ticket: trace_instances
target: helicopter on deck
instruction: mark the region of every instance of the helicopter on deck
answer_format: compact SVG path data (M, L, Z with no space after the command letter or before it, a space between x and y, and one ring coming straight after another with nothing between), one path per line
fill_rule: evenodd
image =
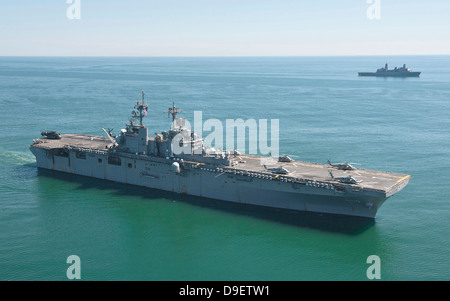
M335 179L343 183L350 184L358 184L363 181L359 180L358 180L351 176L343 177L335 177L331 171L329 171L331 178Z
M278 162L292 162L294 161L291 157L287 155L282 155L284 156L280 156L278 159Z
M329 161L331 160L327 160L328 164L331 166L341 170L352 170L357 169L354 166L347 162L343 163L334 163L334 164ZM355 164L357 163L352 163Z
M279 174L288 174L291 172L283 166L281 166L274 168L268 168L265 164L263 165L265 169L272 172L272 173Z

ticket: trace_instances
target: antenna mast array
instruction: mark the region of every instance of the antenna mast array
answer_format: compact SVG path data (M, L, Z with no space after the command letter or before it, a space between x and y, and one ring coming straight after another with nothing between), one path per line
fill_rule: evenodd
M168 111L167 111L163 113L168 113L168 116L169 118L171 114L172 116L172 118L174 122L176 118L176 114L179 113L183 112L182 111L182 110L176 107L175 106L173 101L173 106L168 108Z
M142 104L140 101L136 101L135 107L134 105L135 110L132 111L132 116L130 119L131 125L133 125L133 123L132 119L136 119L139 118L140 124L140 126L143 126L143 121L142 123L143 118L147 115L148 109L148 104L145 104L144 102L144 98L145 94L143 90L142 93Z

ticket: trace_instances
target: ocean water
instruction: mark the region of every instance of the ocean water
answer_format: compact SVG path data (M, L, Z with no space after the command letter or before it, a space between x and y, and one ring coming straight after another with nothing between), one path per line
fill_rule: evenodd
M448 186L450 167L450 56L369 57L207 58L108 58L0 57L0 280L67 280L67 256L76 255L81 259L81 280L367 280L368 256L379 255L381 280L450 280L450 195ZM203 119L280 119L280 152L294 156L298 160L325 163L327 159L337 162L356 162L362 168L410 174L413 178L404 190L387 200L373 222L325 215L266 210L81 177L38 170L28 146L45 130L55 130L61 133L80 133L104 136L102 128L113 128L115 133L125 126L135 100L139 100L143 89L151 110L145 121L151 134L167 129L171 123L165 112L173 102L184 110L183 116L190 120L194 111L202 111ZM383 78L357 77L357 71L373 71L388 62L392 67L405 64L422 73L420 78Z

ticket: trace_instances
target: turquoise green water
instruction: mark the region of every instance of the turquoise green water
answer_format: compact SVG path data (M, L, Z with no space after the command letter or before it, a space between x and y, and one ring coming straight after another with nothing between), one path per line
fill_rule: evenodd
M450 56L410 57L239 58L0 58L0 125L3 133L0 142L0 280L66 280L67 256L81 257L81 280L366 280L367 256L378 255L381 260L381 280L450 280L449 197L447 186L450 163ZM55 130L61 133L78 133L103 135L102 127L114 128L114 133L124 127L135 100L139 99L141 90L145 90L151 110L146 122L151 134L169 128L166 111L173 101L184 110L184 117L191 119L195 110L203 110L203 118L280 119L280 152L293 155L299 160L324 163L328 160L357 162L363 168L412 174L409 186L385 203L372 223L352 219L260 209L146 189L75 176L37 170L34 157L27 146L45 130ZM358 78L357 71L373 71L387 61L392 67L406 64L423 73L420 78L398 79Z

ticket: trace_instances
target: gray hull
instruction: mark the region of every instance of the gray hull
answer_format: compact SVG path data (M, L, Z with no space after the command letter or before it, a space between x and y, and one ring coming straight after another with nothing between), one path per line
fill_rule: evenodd
M30 148L36 158L38 167L58 171L152 188L184 194L234 202L270 207L305 211L329 213L374 218L379 208L388 197L403 188L407 183L407 181L388 194L374 191L360 191L349 188L343 191L338 191L326 185L320 185L278 181L235 173L224 173L214 169L191 164L184 165L181 171L175 172L173 168L174 159L151 157L126 153L120 154L121 160L120 165L115 162L108 162L108 153L104 151L94 150L81 157L77 156L77 151L70 151L62 156L43 148L30 146Z
M359 72L358 75L361 76L384 77L419 77L421 73L422 72Z

